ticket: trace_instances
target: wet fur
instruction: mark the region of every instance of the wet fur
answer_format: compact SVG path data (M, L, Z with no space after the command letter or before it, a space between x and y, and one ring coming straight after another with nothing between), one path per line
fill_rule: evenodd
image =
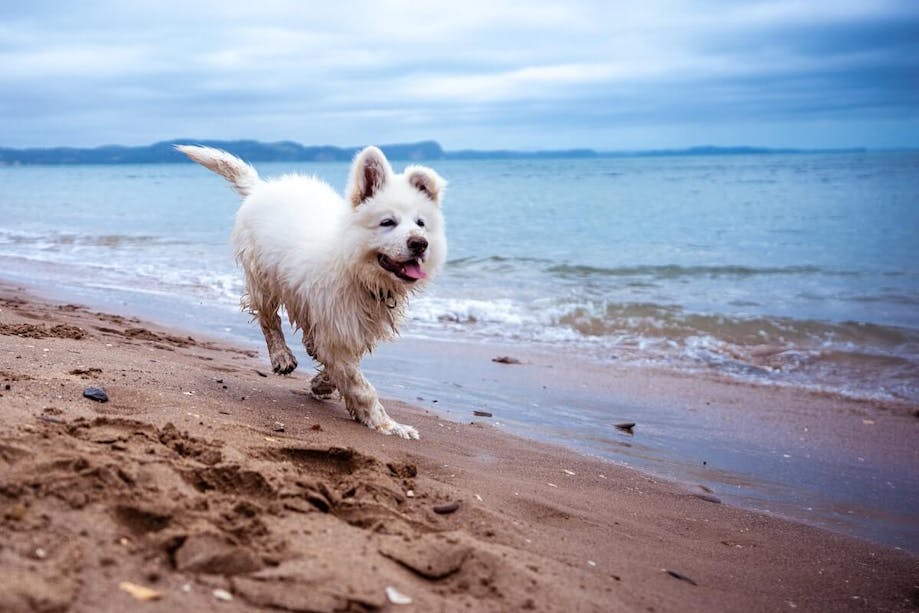
M307 352L321 365L310 386L316 397L329 397L337 388L353 418L375 430L408 438L419 438L415 428L392 421L359 368L361 358L379 342L393 338L401 325L409 296L426 285L439 271L447 252L440 206L446 182L432 169L412 165L396 175L381 151L373 146L362 150L353 161L345 199L318 178L292 174L268 181L261 180L254 168L226 152L206 147L180 146L176 147L197 162L225 177L244 198L237 215L232 241L238 261L244 272L247 291L241 303L260 322L274 370L281 375L293 371L298 364L284 337L278 309L284 307L292 325L300 329ZM414 262L428 277L410 282L381 267L380 253L395 262ZM418 240L428 241L423 255L417 257ZM389 219L397 223L389 228L380 224ZM409 247L410 240L415 242L416 252Z

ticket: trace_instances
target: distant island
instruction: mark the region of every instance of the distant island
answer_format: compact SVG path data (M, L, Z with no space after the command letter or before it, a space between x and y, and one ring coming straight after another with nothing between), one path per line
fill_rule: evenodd
M198 144L224 149L248 161L257 162L303 162L350 161L360 147L307 146L291 141L267 143L251 140L228 141L185 138L160 142L145 146L128 146L110 145L92 148L53 147L49 148L0 148L0 165L127 164L168 163L190 162L185 156L174 150L174 144ZM435 140L414 143L381 145L382 149L389 159L407 161L516 159L556 159L622 157L707 156L730 155L821 153L854 153L865 152L866 148L836 149L778 149L745 146L737 147L702 146L682 149L669 149L638 151L598 151L591 149L576 149L533 151L495 150L468 150L446 151Z

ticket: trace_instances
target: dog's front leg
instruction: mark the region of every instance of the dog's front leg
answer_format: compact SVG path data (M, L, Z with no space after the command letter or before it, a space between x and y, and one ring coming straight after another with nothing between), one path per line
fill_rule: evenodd
M395 435L408 439L419 439L419 434L415 428L407 425L400 424L389 417L379 400L376 391L359 370L359 361L336 362L334 365L326 364L324 372L342 395L347 409L353 418L372 429L388 435Z
M259 314L260 325L265 338L272 367L277 374L286 375L295 370L298 364L292 351L287 345L283 334L280 316L275 311L273 315Z

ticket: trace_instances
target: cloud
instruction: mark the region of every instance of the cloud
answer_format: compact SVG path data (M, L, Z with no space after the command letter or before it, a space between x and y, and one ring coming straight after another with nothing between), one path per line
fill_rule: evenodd
M675 0L535 2L467 1L306 3L278 0L177 2L60 2L37 0L5 7L0 33L0 145L143 143L171 137L284 139L342 144L436 138L449 147L623 146L661 146L660 140L680 135L674 146L703 142L708 134L725 133L726 144L751 142L765 134L774 141L755 143L818 146L840 138L850 124L852 145L918 144L919 127L919 5L906 0L790 2L785 0L680 2ZM864 143L870 121L880 122L876 140ZM763 131L762 125L785 126L782 132ZM790 142L806 136L814 142Z

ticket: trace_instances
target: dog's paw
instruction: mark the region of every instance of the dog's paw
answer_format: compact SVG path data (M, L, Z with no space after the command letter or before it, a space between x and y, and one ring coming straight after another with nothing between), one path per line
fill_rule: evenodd
M382 424L370 427L384 434L398 436L405 439L416 440L420 439L419 433L414 427L398 423L390 419Z
M278 351L270 353L271 362L274 372L280 375L286 375L295 370L298 364L294 355L290 349L285 347L283 351Z
M311 393L316 399L323 400L331 399L337 388L321 373L320 373L313 377L310 383L310 389Z

